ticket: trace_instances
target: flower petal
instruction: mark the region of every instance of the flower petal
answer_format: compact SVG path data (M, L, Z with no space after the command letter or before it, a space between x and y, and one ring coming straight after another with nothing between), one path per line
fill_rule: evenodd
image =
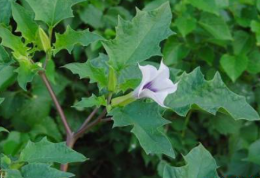
M134 92L134 96L139 97L140 94L144 86L149 82L155 77L156 77L158 72L156 68L154 66L150 65L143 66L139 65L139 69L141 70L142 74L142 80L138 87L136 88Z
M167 107L164 105L164 101L168 94L167 92L157 92L157 93L150 91L152 90L145 89L143 90L142 90L139 96L139 98L150 98L152 99L160 105L160 106L165 107Z

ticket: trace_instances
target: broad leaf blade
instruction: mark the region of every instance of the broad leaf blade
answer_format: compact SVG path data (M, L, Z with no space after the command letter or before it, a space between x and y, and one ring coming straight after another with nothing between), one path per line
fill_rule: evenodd
M186 165L182 167L172 167L168 165L166 165L164 169L163 178L208 178L206 177L215 178L219 178L219 177L216 170L218 167L215 160L214 159L208 151L200 144L200 145L190 151L184 158Z
M21 174L21 172L19 170L7 169L3 171L5 172L5 178L24 178Z
M58 53L60 50L65 49L66 49L70 54L76 44L79 44L83 46L87 46L92 43L103 39L102 37L96 34L91 32L87 29L83 31L74 31L70 26L68 26L64 34L56 34L56 40L54 54Z
M160 56L161 54L160 48L159 46L160 42L170 36L172 32L169 27L171 22L171 11L169 3L165 3L157 9L149 12L137 10L137 14L132 21L126 21L120 18L116 30L116 38L113 40L102 42L108 54L110 61L112 65L116 70L120 70L126 66L140 62L145 60L153 56Z
M116 108L109 113L113 117L114 123L114 127L134 126L131 131L138 139L142 147L147 154L153 153L151 154L164 154L174 158L175 156L172 146L162 129L163 125L170 123L162 117L159 113L158 109L158 105L154 103L145 103L140 100L130 104L123 108Z
M44 22L49 26L51 27L55 27L59 22L67 18L73 17L73 13L71 7L77 3L85 1L86 0L26 0L33 10L34 10L35 14L35 20L40 20Z
M11 2L16 0L1 0L0 3L0 13L1 11L0 20L0 24L3 24L8 25L10 21L11 15L12 15L11 12Z
M13 17L17 24L17 28L16 31L18 31L22 33L22 36L30 42L32 42L36 41L36 36L38 31L38 27L37 23L33 20L34 16L32 12L29 11L20 5L16 3L12 3L12 11Z
M50 165L46 164L36 163L32 163L34 164L29 164L23 167L22 170L22 174L24 178L66 178L73 177L74 175L70 173L60 171L56 169L50 167Z
M220 14L219 13L218 5L217 5L216 1L219 1L217 0L187 0L187 2L191 4L193 6L197 8L206 12L212 13L216 15Z
M65 143L53 143L49 142L46 138L43 139L37 143L29 142L26 147L22 150L19 160L20 162L39 163L47 163L54 162L64 164L74 162L82 162L86 160L85 156L67 147Z
M218 110L222 111L229 114L233 118L236 120L240 119L251 120L259 120L259 116L257 112L247 103L245 98L234 93L228 89L221 79L221 78L218 72L213 79L209 81L205 81L204 77L199 68L198 68L189 74L184 73L181 77L178 86L176 93L169 95L166 99L165 105L172 109L180 115L185 116L192 107L196 105L200 108L210 113L215 115Z

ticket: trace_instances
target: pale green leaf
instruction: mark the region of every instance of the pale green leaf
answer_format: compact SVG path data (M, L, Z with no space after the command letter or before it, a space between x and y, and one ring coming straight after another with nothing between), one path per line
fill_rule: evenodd
M212 13L216 15L220 14L219 13L218 5L216 1L220 1L218 0L187 0L187 4L188 3L197 8L206 12Z
M0 38L2 38L2 45L9 48L13 50L17 57L23 56L27 56L27 47L22 43L21 38L12 34L11 31L10 31L4 27L0 25Z
M21 32L23 37L30 42L32 42L36 41L37 31L38 33L38 27L37 23L33 20L34 16L33 13L26 9L20 5L16 3L12 3L12 11L13 17L17 24L17 29L15 30Z
M220 17L222 16L217 16L213 14L206 13L202 13L199 23L202 27L216 39L221 40L232 40L232 36L229 28L225 21Z
M132 65L145 60L153 56L161 56L160 45L159 47L160 42L170 36L172 32L169 27L171 22L171 10L168 2L156 9L150 12L137 10L137 14L132 21L127 21L120 18L116 30L116 38L113 40L102 42L108 54L111 65L117 70L121 70L123 68L128 65Z
M10 132L8 130L0 126L0 132ZM0 99L0 105L1 103L1 97ZM3 101L3 100L2 99L2 101Z
M108 61L107 56L103 54L100 54L99 57L95 58L96 59L91 59L84 63L73 63L65 65L64 67L70 70L73 74L77 74L79 75L81 79L86 78L90 78L90 82L97 82L100 87L102 88L107 86L107 80L106 71L104 65L106 65L105 63Z
M196 27L197 20L195 18L188 16L181 16L179 17L175 20L175 24L182 35L184 37L193 31Z
M220 63L222 67L234 83L238 77L242 75L242 74L247 68L248 60L247 56L244 55L234 56L227 54L226 54L222 56L220 60Z
M92 106L100 107L102 104L102 106L106 106L106 100L104 95L102 96L100 96L98 97L93 94L92 95L92 96L88 98L82 98L81 101L77 102L73 107L80 108L85 108L94 107Z
M22 89L26 91L27 90L26 88L27 84L33 80L33 78L37 73L40 69L40 67L36 64L32 64L30 61L26 60L22 60L20 61L19 62L20 66L15 70L16 74L17 72L18 74L17 80L19 85Z
M172 146L170 142L164 132L162 127L170 122L166 120L159 114L158 105L154 103L146 103L140 100L126 106L123 108L116 108L112 110L109 114L113 117L114 123L114 127L134 126L131 131L139 140L140 144L147 154L164 154L174 158L175 156Z
M200 144L200 145L192 149L184 158L186 165L182 167L174 167L167 165L166 165L164 169L163 178L219 178L219 177L216 170L218 167L215 160L214 159L210 153Z
M45 22L48 26L53 27L54 27L61 21L67 18L73 17L73 12L71 8L74 5L80 2L86 1L84 0L26 0L33 10L35 14L35 20L39 20Z
M103 39L102 37L94 33L90 32L89 31L88 29L81 31L74 31L69 25L66 30L63 34L56 34L56 43L54 44L55 48L54 52L55 54L59 52L60 50L64 49L68 50L69 54L73 50L74 46L78 44L83 46L87 46L92 43Z
M36 163L32 163L34 164L29 164L23 167L22 168L22 174L24 178L66 178L73 177L74 175L70 173L60 171L56 169L50 167L50 165L46 164Z
M192 72L188 74L184 73L181 77L179 82L177 91L173 94L170 95L166 98L165 105L174 110L178 115L185 116L191 108L199 108L208 112L215 115L218 110L222 112L226 113L236 120L240 119L251 120L259 120L259 116L257 112L247 103L245 97L236 94L229 90L223 82L218 72L211 81L205 81L204 77L199 68L197 68Z
M27 145L22 151L19 160L20 162L39 163L47 163L54 162L63 164L67 163L76 162L82 162L86 160L85 156L67 147L65 143L53 143L49 142L45 137L41 141L36 143L30 142Z

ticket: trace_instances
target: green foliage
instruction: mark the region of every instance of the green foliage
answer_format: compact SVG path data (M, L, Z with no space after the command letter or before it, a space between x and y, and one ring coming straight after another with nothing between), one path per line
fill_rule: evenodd
M170 10L169 3L166 3L157 9L153 11L149 12L137 10L137 15L130 21L123 20L122 18L119 18L118 25L116 33L117 35L115 39L113 40L103 42L105 48L108 54L111 64L116 70L120 70L127 66L143 61L153 56L161 55L159 44L161 41L170 36L172 32L169 28L170 23L171 19L171 14ZM127 43L128 47L124 48Z
M217 110L227 113L236 120L240 119L253 120L259 120L259 116L257 112L246 102L245 98L234 93L229 90L222 81L220 75L217 73L212 80L208 81L205 80L204 77L199 68L196 68L192 73L188 74L185 73L182 75L178 84L178 89L176 93L169 95L166 101L166 105L182 116L185 116L192 107L200 108L212 114L216 114Z
M217 167L217 165L214 159L208 151L200 144L200 145L190 151L184 158L186 165L182 167L173 167L166 165L164 169L164 171L163 178L188 178L186 177L193 178L208 177L215 178L219 178L216 171Z
M164 154L173 158L175 157L175 155L171 145L162 128L164 125L169 123L168 121L161 117L158 110L158 106L153 103L145 103L141 101L138 101L130 104L123 108L116 108L109 113L113 116L114 123L114 127L134 126L131 131L138 139L141 145L147 154Z
M106 104L106 100L104 96L102 96L98 97L93 94L91 97L87 98L82 98L81 101L77 102L74 106L74 107L79 108L85 108L94 107L92 106L100 107L102 104L102 106L106 106L107 102Z
M39 0L26 0L33 10L35 14L35 20L39 20L44 22L49 26L53 28L54 27L61 21L67 18L73 17L73 15L71 7L76 4L85 0L53 0L47 0L43 1Z
M37 143L29 142L26 146L21 153L19 160L20 162L37 163L48 163L53 162L65 164L65 163L74 162L82 162L86 160L86 159L83 155L78 153L71 149L67 148L65 143L53 143L49 142L45 137L44 139ZM41 165L38 166L41 167ZM47 169L47 167L44 168Z
M8 130L2 127L0 127L0 132L10 132Z
M67 49L70 54L72 50L76 44L80 44L82 46L87 46L92 43L102 39L103 38L98 35L90 32L89 31L88 29L83 31L74 31L69 25L66 30L63 34L56 34L56 40L54 53L56 54L57 53L61 50L63 49Z

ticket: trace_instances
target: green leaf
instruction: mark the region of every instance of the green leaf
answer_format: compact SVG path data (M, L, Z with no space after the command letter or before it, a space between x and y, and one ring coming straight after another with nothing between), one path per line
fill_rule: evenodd
M184 37L193 31L196 27L197 20L195 18L185 15L187 16L182 16L178 17L175 21L175 24L182 35Z
M254 49L253 51L249 53L248 58L248 60L247 71L252 74L256 74L260 72L260 60L259 55L260 57L260 51L258 49Z
M56 169L49 167L51 166L47 164L35 163L33 164L29 164L23 167L22 170L22 174L24 178L66 178L73 177L74 175L70 173L60 171Z
M4 98L0 98L0 105L4 100Z
M219 16L214 15L212 14L206 13L202 13L199 23L204 29L212 35L215 39L222 40L232 40L232 36L229 28L225 21Z
M0 91L4 90L5 89L9 86L15 81L15 77L16 75L14 71L15 71L15 67L8 65L2 65L0 64Z
M1 0L0 3L0 13L1 11L0 20L0 24L3 24L7 26L9 24L11 16L11 2L16 0Z
M220 1L218 0L187 0L187 4L188 3L197 8L206 12L212 13L213 14L218 15L219 13L218 5L216 1Z
M102 54L100 54L97 58L86 61L88 62L82 63L73 63L65 65L64 67L70 70L73 74L77 74L79 75L81 79L86 78L90 78L90 82L93 83L93 82L97 82L100 87L102 88L107 86L107 79L106 72L104 68L103 64L100 67L99 63L104 63L108 60L106 55Z
M61 21L67 18L74 17L73 14L71 7L77 3L85 1L86 0L43 0L45 1L39 0L26 0L31 7L35 13L35 20L39 20L44 22L50 27L54 27Z
M246 161L249 161L254 163L260 165L260 155L259 157L260 149L260 140L258 140L256 141L249 146L248 153L248 158L247 156Z
M104 95L102 96L100 96L98 97L93 94L92 95L92 96L88 98L82 98L81 101L76 103L73 107L81 108L85 108L94 107L92 106L100 107L102 104L102 106L106 106L106 100Z
M172 32L169 27L171 22L171 11L169 3L165 3L157 9L149 12L137 10L137 14L132 21L126 21L120 18L119 17L118 25L116 29L116 38L113 40L102 42L108 54L111 65L117 70L121 70L123 68L128 65L132 65L145 60L153 56L161 55L159 43L163 40L170 36Z
M17 24L17 29L15 30L21 32L23 37L30 42L35 42L38 30L38 26L36 22L33 20L34 16L32 12L26 9L20 5L16 3L12 3L12 11L13 17Z
M218 167L215 160L214 159L210 153L200 144L200 145L191 150L184 158L186 165L182 167L172 167L168 165L166 165L164 169L163 178L214 178L219 178L219 177L216 170Z
M215 115L218 110L222 112L226 113L236 120L242 119L249 120L259 120L259 116L257 112L247 103L245 98L234 93L229 90L223 82L218 72L211 81L205 81L204 77L199 68L198 68L189 74L185 73L182 75L178 84L178 88L175 93L170 95L166 98L165 105L173 109L178 115L185 116L191 108L199 108L208 112Z
M2 38L2 45L9 48L13 50L15 54L15 57L21 58L19 57L23 56L27 56L27 47L22 43L21 38L14 35L7 29L1 25L0 26L0 38Z
M260 23L254 20L252 20L250 26L252 31L255 32L256 35L257 45L260 46Z
M170 142L166 136L163 130L163 126L169 123L169 121L165 120L159 113L158 109L158 105L154 103L146 103L139 100L126 106L123 108L116 108L112 110L109 114L113 117L114 123L114 127L134 126L131 131L139 140L140 144L147 154L164 154L174 158L175 156L172 146Z
M243 55L236 56L232 56L228 54L226 54L221 57L220 62L221 65L224 70L233 82L235 82L238 77L247 69L248 60L247 56Z
M41 141L36 143L30 142L27 145L22 151L19 160L20 162L39 163L49 163L54 162L64 164L74 162L82 162L86 160L85 156L67 147L65 143L53 143L49 142L45 137Z
M0 132L10 132L8 130L2 127L0 127ZM1 97L0 99L0 104L1 102Z
M9 169L5 169L4 171L6 175L5 174L5 178L25 178L20 174L22 173L18 170Z
M74 31L69 25L66 30L63 34L57 34L56 32L56 42L54 45L55 47L54 54L58 53L59 51L63 49L67 49L70 54L72 50L73 50L74 46L78 44L83 46L87 46L92 43L103 39L102 37L94 33L89 32L89 30L88 29L81 31Z
M22 60L20 61L19 62L20 66L14 71L18 73L18 78L17 78L19 86L24 90L26 91L27 89L26 90L27 83L31 82L33 79L33 78L37 73L40 69L40 67L36 64L35 63L33 64L28 60Z
M252 36L251 36L247 33L245 31L239 30L241 31L236 31L234 34L234 40L232 45L233 47L234 54L237 55L243 54L245 55L252 49L253 45L253 41Z

